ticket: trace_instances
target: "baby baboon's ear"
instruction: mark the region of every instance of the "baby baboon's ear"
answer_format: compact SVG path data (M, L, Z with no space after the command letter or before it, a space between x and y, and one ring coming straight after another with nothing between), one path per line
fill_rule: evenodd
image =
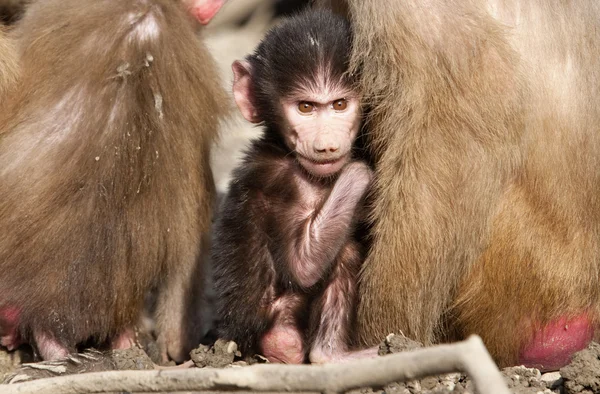
M256 102L253 89L253 83L251 75L251 66L249 62L245 61L235 61L232 65L232 69L234 74L233 93L237 105L245 119L252 123L257 123L261 122L256 106Z

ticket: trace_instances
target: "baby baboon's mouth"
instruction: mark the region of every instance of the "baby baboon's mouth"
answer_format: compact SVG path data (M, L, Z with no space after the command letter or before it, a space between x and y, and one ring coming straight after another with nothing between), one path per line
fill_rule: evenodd
M334 175L336 173L347 163L348 159L347 155L335 159L323 160L316 160L312 159L299 155L298 156L298 160L303 167L310 173L316 176L323 177Z

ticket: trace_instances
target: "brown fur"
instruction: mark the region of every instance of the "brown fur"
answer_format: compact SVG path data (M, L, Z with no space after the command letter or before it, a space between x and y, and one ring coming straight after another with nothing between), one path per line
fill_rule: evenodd
M197 41L190 19L173 0L132 1L110 0L50 0L33 4L19 26L22 70L22 82L0 112L0 271L0 306L17 306L21 309L20 334L30 341L34 330L48 333L69 349L91 337L100 342L109 339L136 323L146 293L153 287L158 287L157 318L159 342L172 358L181 360L200 335L189 309L201 280L198 263L210 222L214 185L209 166L209 151L225 101L212 60L203 45ZM152 39L142 38L155 28L160 34Z
M372 213L374 242L362 273L358 331L363 344L374 344L390 332L402 332L426 343L479 333L501 365L514 363L521 347L530 337L536 322L542 324L558 317L588 311L597 316L600 287L600 200L597 196L600 186L600 108L597 103L600 74L599 6L594 2L546 2L541 0L440 2L347 0L355 29L354 67L362 67L361 90L373 107L369 126L372 151L376 158L376 202Z
M19 73L17 52L15 46L14 40L10 38L5 28L0 25L0 104L9 90L9 89L14 86L18 78Z

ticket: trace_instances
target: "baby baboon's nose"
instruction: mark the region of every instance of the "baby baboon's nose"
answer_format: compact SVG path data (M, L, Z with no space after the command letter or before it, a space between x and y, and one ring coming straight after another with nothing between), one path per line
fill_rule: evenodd
M336 138L330 134L326 134L324 135L320 135L316 138L313 146L314 152L320 155L327 155L335 153L340 149L340 145Z

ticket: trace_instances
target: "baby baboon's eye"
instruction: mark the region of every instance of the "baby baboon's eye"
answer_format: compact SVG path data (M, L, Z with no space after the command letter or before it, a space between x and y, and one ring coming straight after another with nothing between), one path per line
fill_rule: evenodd
M340 99L333 102L333 109L337 111L343 111L347 108L348 104L346 99Z
M298 110L303 114L309 114L314 111L314 106L312 103L308 102L300 102L298 106Z

